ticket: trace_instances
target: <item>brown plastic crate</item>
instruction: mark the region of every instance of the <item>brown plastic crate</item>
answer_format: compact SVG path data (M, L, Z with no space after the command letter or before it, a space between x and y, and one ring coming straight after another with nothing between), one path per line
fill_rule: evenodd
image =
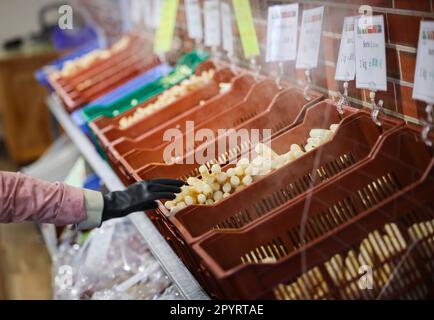
M157 143L159 139L153 140L145 140L149 133L158 129L162 125L186 112L198 111L202 104L211 99L219 95L220 91L220 84L230 82L235 75L228 66L217 70L213 78L209 83L181 98L164 108L145 118L127 128L123 129L119 127L118 122L113 122L108 126L103 129L105 139L109 145L115 144L118 140L130 139L137 144L135 148L142 146L149 147L153 147L153 143ZM162 134L158 136L161 144Z
M199 175L198 169L200 164L173 164L153 163L152 165L135 171L133 176L136 181L164 176L185 180L191 176L195 177ZM286 135L290 134L291 130L302 127L305 122L307 126L311 124L317 123L323 119L326 110L333 114L332 120L339 122L341 118L335 110L336 108L330 100L324 100L312 106L308 104L301 109L301 113L298 113L292 126L282 130L278 130L272 137L275 139L282 134ZM227 154L220 154L215 158L212 157L206 164L209 168L213 163L217 163L224 165L231 160L233 160L232 157ZM358 109L350 108L346 108L346 116L358 111ZM244 124L247 125L255 122L258 118L262 121L260 113L259 117L254 118ZM333 123L329 120L324 121L323 125ZM288 92L282 92L278 96L283 97ZM227 150L227 153L236 154L230 150ZM236 155L238 159L241 154L239 151ZM274 104L278 101L281 103L280 99L275 99ZM309 120L307 120L304 114L309 115ZM305 131L308 132L310 129L306 127ZM294 128L285 132L287 130L293 126ZM206 148L206 144L204 146L199 148ZM265 121L268 117L264 117ZM303 120L303 124L299 122ZM252 124L249 128L253 128ZM315 119L310 120L311 117Z
M156 101L159 95L152 98L130 110L115 117L100 117L89 124L90 127L100 144L106 151L107 156L116 173L120 176L124 183L128 184L130 182L122 177L125 175L119 169L119 156L118 152L112 149L112 143L116 143L116 141L122 141L123 134L129 132L134 132L146 131L145 127L149 129L155 128L159 125L168 121L174 117L187 111L193 108L201 102L219 94L220 87L219 86L220 83L229 81L234 75L226 66L217 71L212 81L195 91L179 99L175 102L147 117L138 123L124 130L118 128L119 121L122 117L133 114L138 107L143 107ZM195 74L199 74L205 70L212 69L216 66L210 61L205 61L199 65Z
M310 96L310 100L305 100L304 95L301 89L296 87L290 87L279 92L273 99L270 104L264 111L245 121L246 117L238 118L240 119L231 120L235 130L243 129L250 130L255 130L270 129L270 137L264 136L262 132L259 132L259 140L264 141L275 137L299 124L303 119L307 110L313 105L322 100L323 96L317 92L311 91ZM206 157L204 164L210 168L215 162L224 165L238 158L243 154L251 149L253 143L248 139L241 141L237 141L237 146L231 149L229 145L224 143L228 138L226 134L212 141L207 144L203 144L191 151L188 155L202 153L205 151L210 144L219 145L222 143L226 146L225 152L214 156L210 155ZM213 120L219 122L217 118Z
M300 264L302 258L308 269L318 261L318 255L332 256L340 251L334 247L322 244L330 240L332 234L338 232L347 234L345 238L341 238L341 248L355 239L360 239L359 235L367 236L367 231L372 231L372 224L385 219L395 222L403 200L416 204L424 200L417 197L423 193L426 201L431 197L434 184L433 168L434 162L432 151L421 142L420 131L405 127L384 139L372 160L368 161L345 172L331 184L321 186L308 197L267 215L267 219L259 219L251 225L239 231L215 231L208 237L193 246L203 265L207 279L206 284L211 294L221 298L235 299L240 298L248 299L265 297L269 298L277 285L295 280L292 275L301 273ZM364 229L360 227L360 220L369 219L370 224L363 225ZM265 260L258 263L262 255ZM375 224L375 228L382 225ZM300 232L304 234L302 238Z
M191 110L183 113L176 117L171 121L161 123L167 123L162 127L168 127L168 126L181 128L185 125L186 121L194 115L195 123L202 123L201 118L204 117L209 120L209 115L214 109L216 114L223 112L226 108L234 105L243 100L247 93L250 89L254 82L253 77L249 75L243 75L236 78L233 87L227 92L218 95L207 101L204 105L195 107ZM112 166L125 184L129 184L134 182L132 175L120 162L125 157L137 151L137 147L142 146L151 140L151 147L161 143L163 133L159 136L155 133L160 133L160 127L156 127L147 134L147 136L137 142L128 138L118 140L106 145L107 147L106 154Z
M49 76L50 80L53 81L54 80L62 86L65 86L66 89L72 89L68 86L75 86L89 78L93 77L106 69L114 62L120 62L131 54L131 52L137 52L141 50L147 46L145 39L134 33L128 35L130 42L124 49L111 54L109 57L95 61L90 65L80 70L69 76L64 77L53 74Z
M406 299L417 300L434 298L434 259L433 235L422 235L417 232L434 226L434 203L428 192L434 187L431 181L410 191L410 196L403 195L382 209L380 214L373 214L362 217L354 225L335 232L324 241L306 248L303 255L309 261L303 273L289 273L286 280L273 288L273 292L263 295L262 298L279 299L283 300L294 299ZM373 286L371 290L360 290L361 275L366 271L365 266L372 266ZM367 265L365 261L353 258L366 252L367 243L377 247L372 265ZM405 241L406 245L397 250L397 246L386 243L393 236ZM389 236L381 242L378 238L385 235ZM339 276L343 273L347 274L347 280ZM300 286L306 288L304 292L299 290ZM341 261L347 261L344 266ZM327 282L320 279L327 278ZM390 274L393 269L394 273Z
M359 111L358 109L350 108L344 108L345 112L343 116L338 113L334 104L329 100L324 100L308 108L303 119L300 113L295 122L296 125L293 128L274 137L271 141L271 146L276 152L281 153L287 152L292 143L297 143L302 146L309 136L309 132L311 128L328 128L333 123L339 123L342 119ZM165 177L175 178L185 180L189 177L194 177L199 176L198 168L200 164L173 164L169 165L163 164L153 164L151 167L136 171L133 177L138 181L146 179L151 179L164 176ZM224 158L222 162L217 159L213 159L206 163L208 167L217 162L223 165L227 163L230 157L223 155L218 155L219 159ZM242 155L238 152L237 157ZM296 121L301 120L303 121L300 123Z
M223 67L216 72L212 81L193 92L179 99L173 103L145 118L139 122L126 129L120 129L118 124L122 117L133 115L138 108L142 108L153 103L157 100L161 93L130 109L115 117L101 116L88 124L102 147L107 151L110 146L118 140L122 139L126 135L135 133L137 134L143 131L151 130L157 126L190 109L198 104L202 101L214 96L218 94L219 90L219 83L231 79L234 75L229 68ZM196 70L195 74L198 75L204 71L216 68L215 64L208 60L201 63ZM116 157L112 157L109 153L109 159L114 161L113 164L117 163Z
M232 127L233 119L238 119L245 117L245 113L251 116L256 115L257 110L266 108L279 90L272 80L266 79L254 84L250 89L246 97L239 103L233 106L229 106L225 108L225 113L220 114L215 117L211 117L206 121L199 125L194 129L207 128L217 131L218 127ZM120 179L126 179L129 183L134 182L132 176L134 171L156 162L164 163L163 156L164 150L169 143L168 142L154 149L136 149L126 155L119 158L119 169L123 174ZM183 152L188 155L187 146L183 146ZM183 133L183 140L187 134ZM229 113L231 117L226 116Z
M327 183L334 177L340 173L367 159L381 138L388 133L392 132L404 122L400 121L385 120L382 127L375 126L369 114L361 111L351 116L344 118L332 140L320 147L315 149L285 166L260 179L238 192L216 204L210 206L200 205L194 205L180 211L171 217L171 221L179 231L178 237L182 239L187 247L194 243L214 229L237 229L248 225L269 212L302 196L306 196L313 188L325 182ZM288 140L287 145L292 144Z
M103 116L99 117L92 122L95 128L98 128L99 131L104 132L112 129L117 127L119 122L122 118L126 116L130 116L134 114L138 108L142 108L156 101L158 97L161 93L141 103L114 117L108 116ZM200 75L204 71L212 69L217 69L227 67L223 64L221 65L217 65L210 60L205 60L198 65L195 71L194 75ZM157 111L160 112L164 110L167 112L168 108L164 108ZM106 142L111 142L110 140ZM154 114L150 115L153 116Z
M165 130L172 128L178 128L185 133L185 127L186 121L193 121L198 125L209 119L210 115L218 115L224 112L226 108L233 106L242 101L246 96L255 81L252 75L246 74L242 74L232 79L231 84L231 88L226 92L220 93L202 104L199 104L187 111L179 115L164 122L161 121L159 126L152 129L143 129L136 136L136 138L124 137L113 142L109 146L110 152L124 156L133 150L139 148L154 148L164 143L162 139Z
M155 56L149 57L149 50L145 48L145 43L142 41L132 41L127 48L112 55L110 58L96 62L87 68L80 71L70 77L62 78L50 78L49 81L64 103L67 111L71 112L112 90L127 81L159 64L160 60Z
M223 68L218 71L215 76L213 81L202 88L180 99L163 109L148 117L134 126L125 130L108 126L101 130L98 126L98 122L91 122L91 128L106 151L108 157L113 167L117 167L119 162L119 158L130 152L136 148L145 145L156 146L162 142L163 132L159 136L161 126L166 127L166 123L175 127L181 123L183 119L189 115L207 111L209 106L214 108L221 107L220 103L225 101L240 100L242 96L253 82L253 78L249 76L243 76L237 77L235 82L236 86L231 92L219 94L219 83L230 81L233 75L229 68ZM129 136L140 135L136 138L129 138L121 134L130 132ZM202 106L201 101L206 101ZM134 134L131 133L134 129Z
M269 175L216 204L210 206L200 205L190 206L180 211L171 217L171 229L171 236L174 240L177 253L184 258L185 262L193 271L198 269L195 257L191 253L191 245L204 237L216 226L220 224L222 228L238 228L250 223L278 206L306 194L307 190L328 180L339 173L366 159L384 132L392 132L396 128L402 125L403 121L388 118L382 119L383 125L380 129L372 121L369 113L362 111L352 114L353 110L347 110L346 116L341 122L337 133L332 140L321 147L313 150L295 161L273 172ZM287 134L274 139L290 148L292 135ZM169 213L163 206L158 211L163 217ZM314 166L318 166L318 172L313 171ZM306 119L310 117L308 112ZM274 188L269 188L270 184Z
M313 93L313 99L308 102L304 100L302 89L294 88L289 88L279 92L273 81L267 79L263 87L252 89L252 94L243 102L219 116L212 118L201 125L195 127L195 129L206 128L212 130L216 135L219 129L232 129L236 130L243 129L271 129L272 135L276 135L290 128L301 121L307 108L322 98L321 94ZM142 150L126 156L121 162L124 166L127 172L133 173L134 177L139 179L143 178L142 174L146 175L147 170L146 167L150 169L163 162L163 152L167 144L159 148L156 153L150 154L148 150ZM219 142L228 138L224 135L206 143L197 142L194 147L188 149L184 147L184 157L180 157L183 163L183 169L187 170L185 175L198 175L195 171L199 165L197 164L189 165L187 160L193 155L202 153L210 144L219 145ZM207 154L207 163L216 162L223 164L238 151L242 151L249 148L249 141L239 141L236 150L229 150L229 144L226 144L226 153L217 155ZM173 164L172 167L180 165L178 164ZM268 92L268 96L263 95ZM136 171L140 173L134 175ZM275 94L274 98L271 94Z
M140 40L134 43L130 43L124 50L115 53L103 60L96 61L87 67L68 77L53 78L52 80L61 85L62 89L66 92L71 92L75 90L80 86L84 88L91 86L95 83L99 82L97 78L101 78L101 75L108 72L113 73L108 69L115 68L117 72L122 67L128 66L132 60L136 61L140 58L147 52L149 52L144 42Z
M324 116L326 115L329 119L325 121L327 127L334 122L339 122L341 117L334 106L331 101L323 101L307 109L305 120L303 122L306 127L305 129L302 124L283 134L286 136L296 129L294 136L298 136L300 132L305 131L305 136L307 136L310 129L310 125L315 125L315 127L323 127L317 123L322 123L324 126ZM159 177L166 177L177 178L186 180L189 176L198 176L199 174L198 170L199 164L185 164L181 165L177 164L172 165L154 164L152 166L137 173L134 173L134 179L137 181ZM175 244L183 243L182 239L177 233L176 227L173 226L172 222L166 221L165 225L169 226L171 230L167 230L162 234L167 238L173 238L177 241L174 241ZM162 204L157 211L161 220L167 220L169 213ZM176 250L180 256L183 256L186 250L182 244ZM357 111L357 109L349 108L345 108L345 115L349 115ZM224 164L228 157L224 157L223 161L214 160L206 164L209 166L214 162L218 162ZM300 114L299 120L303 119ZM258 90L254 90L254 92L258 92ZM288 144L286 148L290 148ZM184 263L188 263L186 259ZM283 95L279 97L285 97ZM303 110L301 114L305 112ZM184 210L190 210L188 208Z
M188 176L197 176L198 174L197 170L198 164L188 165L176 165L165 165L155 166L149 176L144 176L136 177L137 180L154 178L163 176L168 177L187 179ZM183 259L187 265L191 265L188 246L186 247L185 242L170 221L160 222L169 227L163 234L167 239L172 239L171 243L175 250ZM294 96L294 92L299 92L300 96L302 93L293 89L289 89L280 93L273 101L272 105L273 107L268 110L274 110L282 111L283 106L287 106L289 101L294 101L289 99L289 98ZM341 119L334 107L329 102L316 109L312 108L308 109L307 113L316 118L321 117L328 111L333 110L336 119ZM302 105L294 106L292 108L293 113L292 117L295 118L294 124L298 123L303 118L302 116L310 104ZM264 123L269 124L273 124L272 120L268 122L264 122L265 117L256 117L250 120L251 127L254 128L264 126ZM157 210L160 215L160 220L167 220L168 211L161 204L160 208ZM356 111L355 109L347 108L346 110L346 116ZM274 113L280 115L281 111ZM279 133L279 130L274 130L274 132ZM367 117L370 119L369 115L364 115ZM385 127L389 126L386 122ZM273 117L269 117L268 119L273 119ZM190 208L184 209L189 211ZM216 160L212 162L217 162Z

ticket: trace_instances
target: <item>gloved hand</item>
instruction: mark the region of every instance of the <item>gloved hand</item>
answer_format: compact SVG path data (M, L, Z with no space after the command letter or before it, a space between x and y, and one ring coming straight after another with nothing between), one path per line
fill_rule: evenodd
M175 193L181 193L181 186L185 184L182 180L166 179L157 179L155 180L148 180L132 184L124 191L117 191L109 193L103 196L104 202L104 207L102 215L102 221L122 217L134 212L147 210L157 208L157 204L154 200L163 199L173 200L175 197Z

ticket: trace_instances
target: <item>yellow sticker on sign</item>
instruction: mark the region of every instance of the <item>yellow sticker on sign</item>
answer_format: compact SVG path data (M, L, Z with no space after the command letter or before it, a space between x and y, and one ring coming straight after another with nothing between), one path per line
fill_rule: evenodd
M238 27L241 39L244 53L246 59L259 55L260 53L256 32L254 24L249 0L233 0L233 5L237 22Z
M165 0L161 9L160 23L157 30L155 35L154 44L154 52L157 54L165 53L171 49L177 15L177 11L179 0Z

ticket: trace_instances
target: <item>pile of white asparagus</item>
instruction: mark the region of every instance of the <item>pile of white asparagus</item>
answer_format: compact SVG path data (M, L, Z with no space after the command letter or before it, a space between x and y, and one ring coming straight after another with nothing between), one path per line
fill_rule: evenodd
M89 67L98 60L102 60L110 58L113 54L120 51L125 49L128 45L131 39L127 36L124 36L109 49L97 49L90 52L80 57L66 61L61 70L59 71L53 72L50 76L54 78L64 77L68 77L73 75L80 71Z
M181 193L177 194L175 199L170 201L166 201L165 207L173 214L190 205L199 204L212 205L251 184L254 180L271 172L291 162L300 157L305 153L329 141L339 126L336 124L332 124L329 129L311 129L306 145L303 148L296 144L291 144L289 152L279 155L266 145L261 142L255 146L256 157L251 161L247 158L243 158L238 161L235 167L228 168L225 172L218 164L214 164L209 171L205 165L199 166L200 177L191 177L187 179L187 185L181 187Z
M190 76L189 78L184 80L179 84L172 87L162 92L159 96L156 101L143 107L138 107L135 111L131 116L125 116L120 119L119 123L119 127L123 129L127 128L140 121L146 117L159 110L169 105L174 102L180 98L185 96L192 91L196 90L204 85L212 79L215 73L215 69L210 69L202 72L200 76L194 75Z

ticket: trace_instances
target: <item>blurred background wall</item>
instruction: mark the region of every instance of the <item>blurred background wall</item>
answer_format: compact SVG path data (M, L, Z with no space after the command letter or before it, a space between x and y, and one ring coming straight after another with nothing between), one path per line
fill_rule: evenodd
M38 13L43 6L53 2L53 0L0 0L0 19L1 23L0 34L0 43L1 43L10 38L25 35L39 30Z
M11 170L17 167L28 163L38 158L52 142L49 114L45 105L46 90L35 81L35 71L57 57L59 53L54 50L49 38L43 31L43 20L47 23L57 22L58 17L57 6L68 1L60 2L56 0L0 0L0 136L0 170ZM40 19L40 12L52 3L56 6L50 10ZM6 49L4 43L16 40Z

